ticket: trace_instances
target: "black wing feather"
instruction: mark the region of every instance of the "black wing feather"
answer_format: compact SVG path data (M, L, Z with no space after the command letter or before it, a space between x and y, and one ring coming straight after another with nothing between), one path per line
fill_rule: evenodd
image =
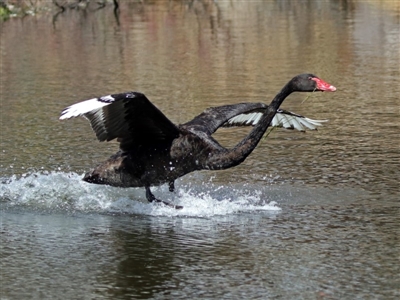
M268 105L261 103L240 103L238 104L221 106L217 107L212 107L207 109L202 113L194 118L193 120L182 125L194 131L202 131L210 135L214 133L221 126L230 119L238 115L250 112L255 110L262 109L266 109Z
M137 92L125 92L92 99L78 103L67 108L62 112L61 119L65 119L82 115L88 119L97 137L101 141L109 141L118 138L122 150L134 149L141 145L153 145L171 143L173 139L179 136L179 129L154 105L150 102L144 94Z

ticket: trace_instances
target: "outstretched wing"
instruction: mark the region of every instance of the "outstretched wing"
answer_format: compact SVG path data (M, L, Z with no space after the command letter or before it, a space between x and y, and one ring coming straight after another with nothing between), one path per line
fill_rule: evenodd
M183 126L193 131L203 132L209 135L213 134L217 129L230 119L241 114L245 113L259 109L263 109L267 108L267 105L260 103L240 103L238 104L221 106L208 108L204 112L197 116L192 120L182 125Z
M278 109L275 116L271 122L271 126L276 127L281 127L287 129L295 129L301 131L312 130L316 130L318 126L322 126L322 123L328 120L316 120L305 117L282 109ZM244 126L253 126L257 124L265 111L265 108L261 109L256 109L236 116L230 119L222 125L223 127Z
M237 104L209 108L189 122L183 125L184 126L192 130L199 131L203 131L210 135L214 133L219 127L248 126L252 126L256 125L267 108L268 105L261 103L241 103ZM321 126L326 120L315 120L304 117L282 109L278 109L277 113L270 124L276 127L282 127L288 129L296 129L301 131L310 130L314 130L317 126Z
M70 106L64 109L61 113L60 120L67 119L74 117L83 116L89 120L94 131L99 141L109 141L118 138L121 149L128 150L143 144L155 144L169 142L179 136L179 130L161 111L148 100L144 94L137 92L127 92L90 99Z

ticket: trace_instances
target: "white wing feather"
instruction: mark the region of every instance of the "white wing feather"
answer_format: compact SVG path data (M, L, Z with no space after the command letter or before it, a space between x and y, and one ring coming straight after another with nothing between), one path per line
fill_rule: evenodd
M59 119L62 120L80 116L90 112L93 114L101 114L101 115L98 115L99 119L102 119L102 111L101 108L110 104L113 102L114 98L109 95L104 97L98 98L94 98L81 102L75 104L68 107L63 110Z
M305 117L292 114L287 114L283 112L277 112L277 113L271 122L271 126L276 127L282 127L288 129L295 129L300 131L311 130L316 130L318 126L322 126L322 123L329 121L327 120L316 120ZM253 126L257 124L261 118L262 114L261 112L254 112L247 114L241 114L234 117L228 120L227 123L228 126Z

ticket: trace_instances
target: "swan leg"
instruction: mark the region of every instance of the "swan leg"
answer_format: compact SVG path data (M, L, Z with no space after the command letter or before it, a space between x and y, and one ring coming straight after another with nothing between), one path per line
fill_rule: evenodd
M174 181L170 181L172 182L169 182L169 190L170 192L174 192L175 188L174 183Z
M152 193L149 186L145 186L146 193L146 197L149 202L153 202L153 201L157 202L162 203L170 207L177 209L182 209L183 207L184 206L174 205L170 203L156 198Z

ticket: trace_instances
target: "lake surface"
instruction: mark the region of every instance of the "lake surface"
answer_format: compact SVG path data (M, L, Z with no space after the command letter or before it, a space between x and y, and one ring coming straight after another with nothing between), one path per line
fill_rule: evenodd
M112 5L96 10L95 6L11 19L1 24L0 31L0 126L0 299L398 299L400 295L399 187L400 175L400 8L396 1L333 1L122 1L119 14L114 13ZM337 87L336 93L293 94L283 103L282 108L316 119L329 119L319 130L305 133L279 129L273 131L240 166L225 171L192 173L178 180L175 193L169 193L167 185L153 188L156 197L185 206L181 211L146 202L144 189L122 189L88 184L80 180L85 172L118 150L117 142L98 143L86 119L78 119L62 122L58 120L61 109L76 102L112 93L134 90L141 91L175 123L185 123L208 107L241 102L269 102L292 76L309 71ZM249 130L232 128L219 130L214 137L224 145L233 147Z

